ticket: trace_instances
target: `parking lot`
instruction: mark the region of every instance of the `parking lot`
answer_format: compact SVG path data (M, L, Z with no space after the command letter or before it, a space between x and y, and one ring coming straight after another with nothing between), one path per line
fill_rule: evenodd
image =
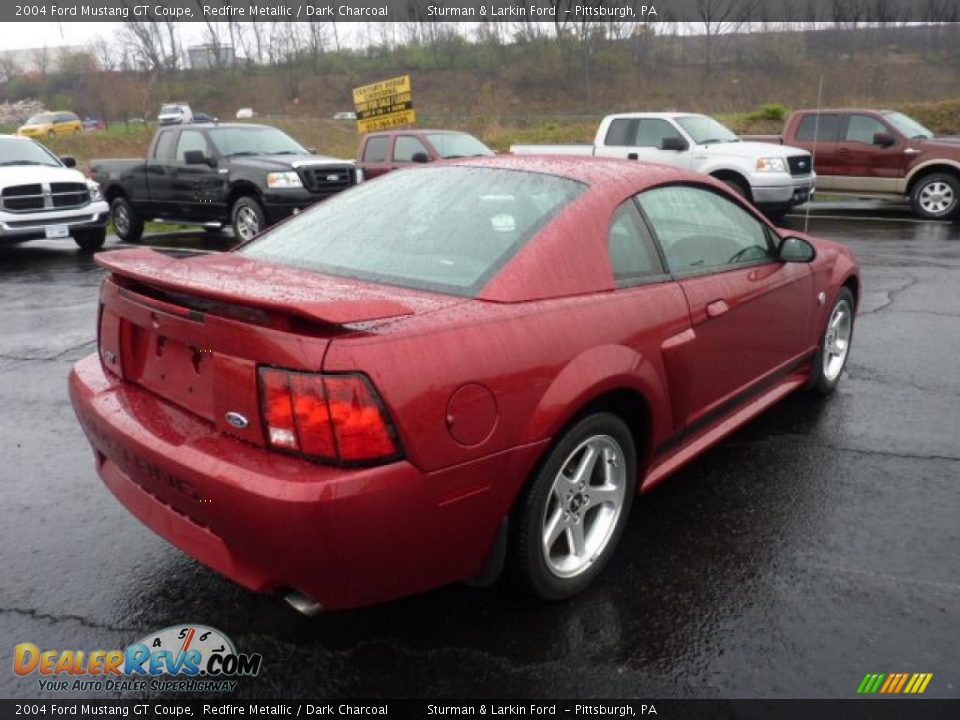
M521 597L505 581L483 591L456 586L364 610L301 618L279 600L247 592L188 558L141 526L102 486L67 397L66 376L71 363L92 351L100 269L69 242L44 241L0 249L0 406L2 514L0 557L0 633L11 641L60 648L121 648L154 630L189 622L211 625L230 635L240 651L263 653L261 675L242 681L233 697L851 697L866 672L931 672L927 697L960 697L960 578L960 372L960 224L914 222L905 211L864 204L820 205L809 221L809 232L851 245L863 264L864 290L848 374L832 398L793 395L637 503L616 558L589 592L569 603L546 605ZM2 696L54 696L9 672L0 673ZM149 239L155 245L200 245L209 239L178 233ZM804 218L791 215L788 224L802 229ZM229 237L214 240L217 249L229 248Z

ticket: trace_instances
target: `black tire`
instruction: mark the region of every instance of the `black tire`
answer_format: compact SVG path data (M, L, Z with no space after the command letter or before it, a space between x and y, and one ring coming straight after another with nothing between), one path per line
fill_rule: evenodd
M133 243L139 242L143 234L144 224L143 218L126 196L119 196L111 202L111 211L115 232L122 241Z
M749 187L742 181L738 179L730 177L722 177L717 179L719 179L737 194L748 201L751 201L752 199Z
M922 177L915 183L910 196L911 205L914 212L919 218L934 220L944 220L957 217L960 210L960 180L957 176L947 173L932 173Z
M265 213L261 204L254 196L242 196L234 202L231 211L231 225L237 242L245 242L263 231L267 224Z
M822 332L818 350L814 357L812 370L806 386L807 390L816 392L823 395L831 394L836 388L841 378L847 362L854 335L856 304L852 293L848 287L842 287L835 297ZM845 305L849 314L849 334L846 341L847 349L837 371L828 373L824 359L827 347L830 343L831 329L831 323L839 309Z
M94 252L102 248L105 243L106 237L106 228L98 228L96 229L80 230L73 232L73 237L75 242L81 251L87 253Z
M512 574L522 589L547 600L559 600L571 597L585 590L602 570L612 555L624 530L636 490L636 449L630 430L618 416L607 412L599 412L583 418L566 431L554 445L529 481L517 503L511 523L510 561ZM583 462L590 447L580 448L599 439L604 443L611 441L619 451L624 473L622 480L623 491L618 514L601 526L594 524L603 519L600 514L606 506L595 503L600 489L594 483L607 455L598 455L585 487L572 485L576 494L561 506L555 486L566 467ZM586 557L582 567L569 576L561 576L554 568L558 563L551 551L560 544L570 550L571 535L565 530L559 532L545 552L543 545L549 519L558 512L565 528L581 524L581 534L589 540L592 530L597 530L597 541L592 551L583 553ZM616 463L609 463L614 475L618 472ZM591 486L595 490L593 499L589 498ZM564 482L573 476L563 473Z

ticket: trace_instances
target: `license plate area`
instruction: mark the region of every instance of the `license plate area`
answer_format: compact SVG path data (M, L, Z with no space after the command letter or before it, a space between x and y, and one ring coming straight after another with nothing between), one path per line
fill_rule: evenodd
M49 239L61 238L65 238L69 236L69 230L67 225L50 225L45 227L45 237Z
M129 324L129 334L132 354L139 361L132 364L135 369L132 378L125 372L127 378L171 401L208 419L213 417L213 352L208 348L186 343L157 332Z

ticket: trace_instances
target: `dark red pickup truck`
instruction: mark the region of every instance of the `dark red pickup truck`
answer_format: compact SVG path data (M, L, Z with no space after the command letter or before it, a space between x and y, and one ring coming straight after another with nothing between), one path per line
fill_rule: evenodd
M463 132L447 130L406 129L400 130L376 132L365 135L361 140L356 163L362 170L365 178L369 179L403 167L445 159L479 156L491 156L495 153L472 135Z
M960 137L940 137L902 113L886 110L848 109L802 110L790 115L782 136L744 136L744 139L773 142L805 148L814 156L818 193L909 198L915 214L926 219L949 219L957 217L960 209Z

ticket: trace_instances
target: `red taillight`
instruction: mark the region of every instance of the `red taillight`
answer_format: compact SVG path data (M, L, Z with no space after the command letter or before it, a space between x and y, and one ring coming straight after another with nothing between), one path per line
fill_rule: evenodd
M398 455L398 448L393 427L376 392L363 375L324 375L261 367L259 373L262 401L262 411L268 444L276 448L295 451L320 459L359 462L387 459Z

